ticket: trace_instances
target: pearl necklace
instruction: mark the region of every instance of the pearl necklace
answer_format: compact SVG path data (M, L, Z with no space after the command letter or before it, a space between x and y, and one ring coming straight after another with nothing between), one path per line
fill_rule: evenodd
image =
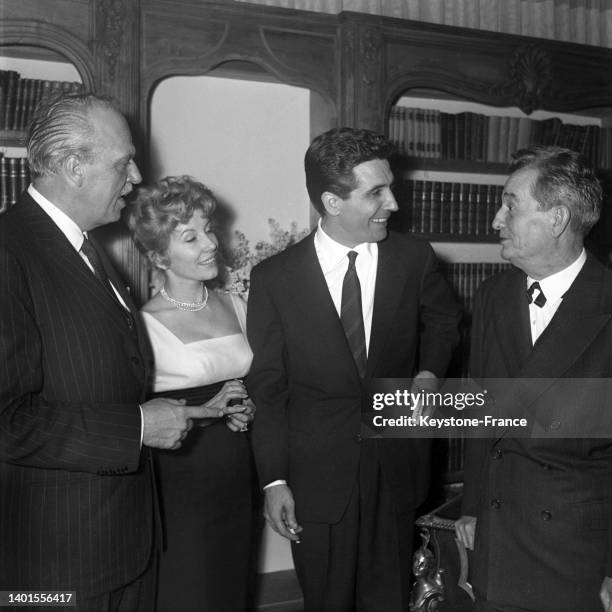
M185 302L177 300L168 295L163 285L159 291L162 298L169 302L176 308L183 311L194 312L201 310L207 306L209 295L206 285L202 282L202 292L200 300L193 302Z

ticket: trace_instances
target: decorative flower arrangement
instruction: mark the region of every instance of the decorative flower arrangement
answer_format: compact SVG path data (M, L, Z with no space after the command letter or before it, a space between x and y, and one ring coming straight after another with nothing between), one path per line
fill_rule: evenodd
M300 241L309 233L308 229L298 230L296 221L291 223L289 230L282 229L278 221L270 217L268 221L270 228L270 241L258 241L252 251L249 240L240 230L234 230L234 246L227 251L226 276L224 288L230 291L238 293L246 299L248 295L251 269L258 263Z

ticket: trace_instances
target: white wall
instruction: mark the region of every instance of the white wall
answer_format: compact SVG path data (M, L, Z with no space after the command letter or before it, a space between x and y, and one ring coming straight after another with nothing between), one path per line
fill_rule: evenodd
M304 182L303 157L310 141L309 110L310 96L308 90L275 83L246 81L212 77L174 77L162 82L154 93L151 109L151 146L153 179L175 174L190 174L211 188L219 200L230 207L236 214L234 228L243 231L253 246L256 241L269 239L268 218L275 218L286 230L294 220L301 229L309 226L309 201Z
M28 78L48 80L69 81L76 81L81 82L82 80L77 70L72 64L65 62L58 62L19 58L0 56L0 70L14 70L20 73L23 78Z
M269 240L268 218L275 218L286 230L294 220L300 230L309 226L309 201L304 182L303 157L310 141L310 95L307 90L275 83L245 81L212 77L173 77L161 83L154 93L151 108L151 147L153 179L175 174L190 174L210 187L218 198L236 213L234 228L243 231L253 246L259 240ZM262 543L259 571L266 572L288 569L293 567L288 542L266 527Z

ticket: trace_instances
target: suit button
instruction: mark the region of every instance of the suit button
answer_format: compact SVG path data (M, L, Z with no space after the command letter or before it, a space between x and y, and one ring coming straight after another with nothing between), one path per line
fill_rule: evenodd
M354 438L357 443L361 443L362 442L362 438L361 434L356 434L355 433Z
M493 509L498 509L500 508L502 504L502 500L498 499L494 499L492 500L491 500L490 504Z
M552 518L552 514L551 512L547 510L543 510L541 513L541 517L543 521L550 521Z
M545 463L541 464L542 469L546 470L550 470L551 468L551 466L547 464L543 464Z
M502 458L503 456L503 452L499 449L495 449L491 454L491 456L493 459L498 460Z
M132 358L131 356L131 361L134 365L138 365L140 363L140 359L137 357L133 356Z

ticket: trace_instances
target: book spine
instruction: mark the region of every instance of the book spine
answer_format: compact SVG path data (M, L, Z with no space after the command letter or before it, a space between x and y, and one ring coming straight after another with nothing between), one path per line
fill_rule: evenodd
M29 186L30 180L30 176L27 158L23 157L24 158L19 158L18 177L19 181L19 193L23 194Z
M421 180L414 181L414 185L411 214L411 225L413 233L419 233L423 231L419 226L421 219L421 211L424 188L424 182Z
M419 233L427 233L429 230L429 222L431 214L431 208L433 185L432 181L423 181L423 187L422 200L420 208L421 215L420 218L420 226Z
M449 230L450 234L454 235L459 233L460 202L461 184L453 181L451 189L450 217Z
M19 175L18 166L19 162L18 158L8 158L9 168L8 180L9 184L9 207L16 204L18 200L19 194Z
M442 183L437 180L432 183L431 202L429 220L429 233L434 234L441 233L441 224L442 192Z
M9 195L8 172L8 164L7 159L4 155L0 153L0 213L6 211L9 205Z
M453 184L450 182L446 182L442 184L441 208L440 231L443 234L450 234L451 232L452 191Z
M499 130L500 116L490 116L487 121L488 125L487 136L486 161L491 162L497 161L497 155L499 135Z
M4 116L3 129L12 130L15 116L15 105L19 76L16 71L8 71L6 95L6 105L4 109Z

